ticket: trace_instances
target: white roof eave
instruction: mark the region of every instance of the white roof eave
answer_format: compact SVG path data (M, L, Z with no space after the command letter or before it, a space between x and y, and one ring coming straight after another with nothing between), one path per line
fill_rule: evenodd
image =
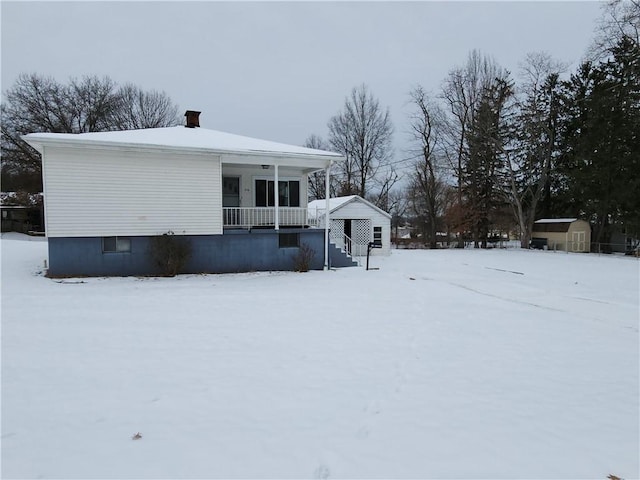
M99 150L111 150L147 153L176 153L208 156L212 155L241 157L246 163L253 164L269 164L290 165L312 168L315 172L336 161L344 160L343 156L337 154L327 155L315 155L302 153L259 150L236 150L201 147L192 147L150 144L127 142L115 142L95 140L90 140L79 138L57 138L49 136L42 137L35 133L20 137L42 154L45 146L52 146L70 148L81 148ZM310 165L301 165L297 162L309 160ZM261 160L247 162L250 157L256 157ZM296 159L296 163L288 161Z
M334 213L339 210L348 205L355 202L360 202L373 209L379 213L391 219L392 215L386 212L367 200L357 195L352 195L349 199L342 202L337 205L330 206L330 213ZM345 197L334 197L329 200L338 200ZM319 204L324 204L324 199L322 200L318 200Z

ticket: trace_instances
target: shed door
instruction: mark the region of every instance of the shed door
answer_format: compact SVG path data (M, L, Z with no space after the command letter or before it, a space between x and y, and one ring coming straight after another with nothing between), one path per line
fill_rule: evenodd
M583 230L578 232L573 232L572 237L572 250L575 252L582 252L586 251L586 234Z

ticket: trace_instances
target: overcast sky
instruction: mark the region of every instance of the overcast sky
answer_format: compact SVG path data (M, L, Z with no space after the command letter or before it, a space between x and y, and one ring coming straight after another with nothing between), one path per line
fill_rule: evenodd
M1 2L2 52L2 92L11 86L20 73L33 72L52 76L61 81L88 74L108 75L119 83L132 82L144 88L165 91L181 109L202 110L201 127L299 145L312 133L326 137L328 119L339 111L352 87L365 82L384 107L389 106L396 131L396 158L402 158L406 142L407 92L418 83L436 94L449 70L464 63L470 50L479 48L515 75L526 52L545 51L575 67L587 49L602 5L597 2L337 2L137 2Z

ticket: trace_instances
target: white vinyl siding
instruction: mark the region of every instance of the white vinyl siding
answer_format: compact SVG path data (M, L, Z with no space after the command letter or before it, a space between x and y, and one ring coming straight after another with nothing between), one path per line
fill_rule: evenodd
M48 237L119 236L157 235L171 231L178 235L222 234L222 203L220 158L212 155L183 155L171 153L143 153L117 149L107 150L44 147L43 168L46 214L46 229Z

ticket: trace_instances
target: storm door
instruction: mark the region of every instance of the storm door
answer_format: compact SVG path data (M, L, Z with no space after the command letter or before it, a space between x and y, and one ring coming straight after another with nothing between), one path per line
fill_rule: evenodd
M222 181L223 187L223 209L224 227L235 227L241 224L242 216L239 208L240 204L240 177L223 177Z
M240 177L223 177L223 207L240 207Z

